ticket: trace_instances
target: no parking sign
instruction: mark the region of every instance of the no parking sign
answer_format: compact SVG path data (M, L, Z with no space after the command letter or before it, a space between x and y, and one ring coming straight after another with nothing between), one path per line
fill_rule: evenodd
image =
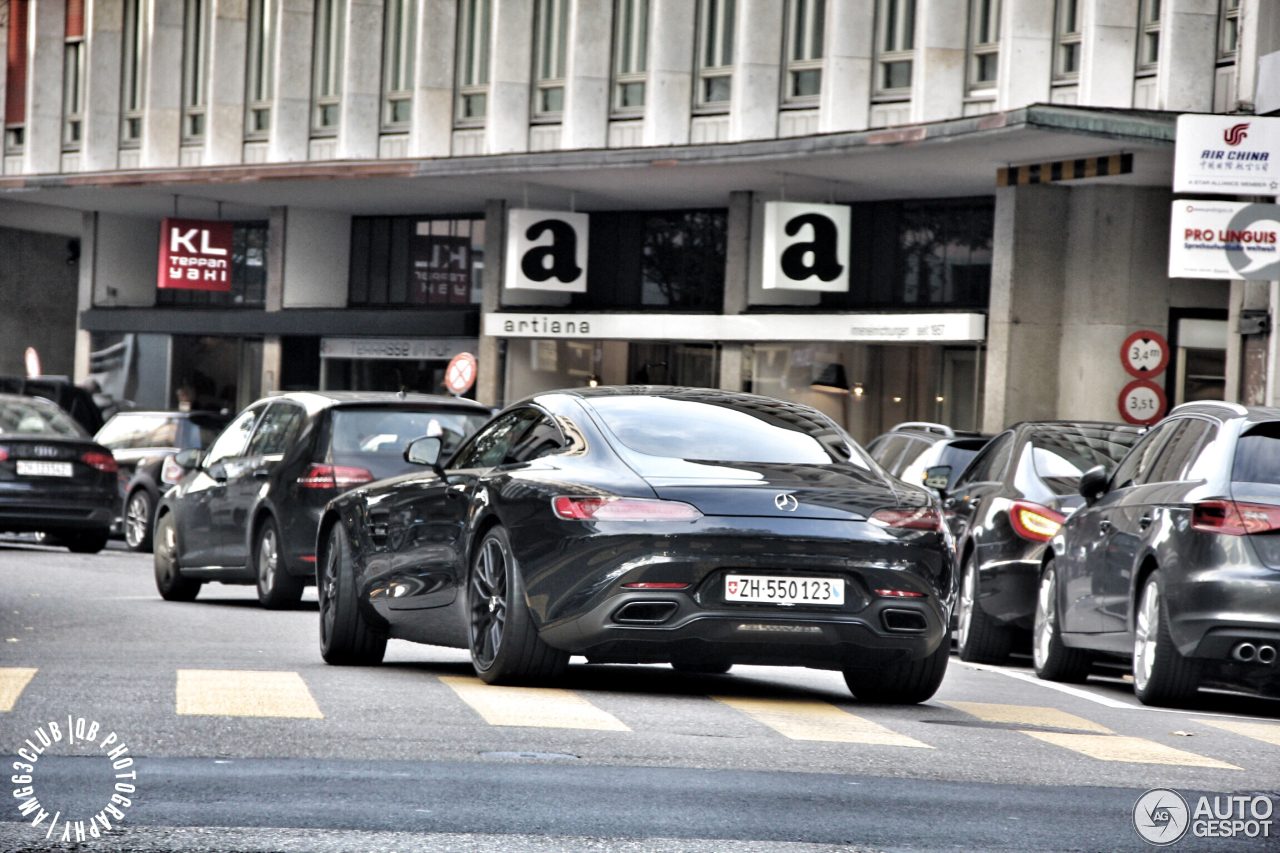
M446 369L445 383L447 390L456 395L461 395L468 391L475 383L477 372L477 361L473 354L463 352L457 355L449 363Z

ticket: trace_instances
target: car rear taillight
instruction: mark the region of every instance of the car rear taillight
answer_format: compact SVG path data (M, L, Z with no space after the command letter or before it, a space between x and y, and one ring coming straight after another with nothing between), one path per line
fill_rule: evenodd
M108 452L94 451L87 451L80 457L80 461L102 472L109 473L118 473L118 465L112 454Z
M693 521L702 517L702 513L695 507L685 502L663 500L613 497L582 497L558 496L552 499L552 508L558 518L569 520L624 521Z
M0 446L0 461L6 461L9 457L8 448Z
M165 458L161 470L161 479L163 483L170 485L177 484L182 479L186 472L176 461L175 457L171 455Z
M1066 517L1062 514L1039 504L1023 501L1012 501L1009 510L1009 520L1016 534L1025 539L1037 542L1047 542L1059 531Z
M375 479L371 472L365 469L351 466L313 464L309 468L296 482L305 488L345 489L371 482Z
M1246 503L1227 500L1210 500L1194 504L1192 510L1192 527L1200 531L1232 535L1245 535L1280 530L1280 506Z
M936 508L930 507L908 509L883 509L875 511L870 517L869 521L880 526L902 529L927 530L940 530L942 526L942 517Z

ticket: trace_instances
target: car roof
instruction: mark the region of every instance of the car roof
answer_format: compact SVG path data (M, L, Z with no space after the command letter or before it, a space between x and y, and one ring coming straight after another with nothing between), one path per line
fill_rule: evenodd
M1144 431L1147 427L1142 425L1105 421L1048 420L1047 420L1043 421L1023 421L1011 425L1008 430L1051 428L1068 429L1090 429L1136 431Z
M282 392L269 394L254 402L259 403L285 400L299 403L311 414L330 408L384 403L389 404L406 403L416 405L448 407L472 410L478 413L488 415L492 409L473 400L449 396L412 393L347 391L307 391L303 392Z
M178 419L186 419L195 417L216 418L227 418L231 415L211 410L201 410L185 412L166 410L141 410L131 409L115 413L111 419L139 416L146 416L151 417L160 416Z
M532 395L521 402L553 394L561 394L583 398L632 396L630 397L659 397L671 399L685 399L693 401L704 401L712 399L773 404L795 405L766 396L727 390L682 386L646 385L613 385L563 389Z

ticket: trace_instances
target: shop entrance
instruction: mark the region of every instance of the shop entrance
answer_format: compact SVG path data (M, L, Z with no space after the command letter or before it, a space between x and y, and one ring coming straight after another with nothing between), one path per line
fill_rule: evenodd
M508 339L506 343L506 370L505 399L510 401L534 394L560 389L594 385L674 385L690 387L718 388L719 346L713 343L661 342L655 343L629 343L625 341L588 341L541 339Z
M172 339L171 379L168 405L178 410L239 411L260 397L263 359L263 340L257 338L175 335Z
M320 344L321 366L320 387L324 390L448 394L444 382L446 369L450 360L462 352L477 352L478 341L470 338L409 339L370 338L322 338ZM474 398L474 388L464 396Z

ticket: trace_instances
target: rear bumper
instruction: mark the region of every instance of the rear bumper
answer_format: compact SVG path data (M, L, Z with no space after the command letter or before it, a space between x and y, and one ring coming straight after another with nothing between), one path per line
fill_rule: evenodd
M1201 658L1228 660L1232 648L1239 642L1270 643L1280 648L1280 570L1262 566L1238 565L1192 572L1177 586L1166 591L1169 608L1171 635L1182 654Z
M108 530L117 517L119 508L115 494L105 494L97 499L71 499L63 501L46 499L17 501L10 499L0 499L0 530L8 532L51 532L65 530Z

